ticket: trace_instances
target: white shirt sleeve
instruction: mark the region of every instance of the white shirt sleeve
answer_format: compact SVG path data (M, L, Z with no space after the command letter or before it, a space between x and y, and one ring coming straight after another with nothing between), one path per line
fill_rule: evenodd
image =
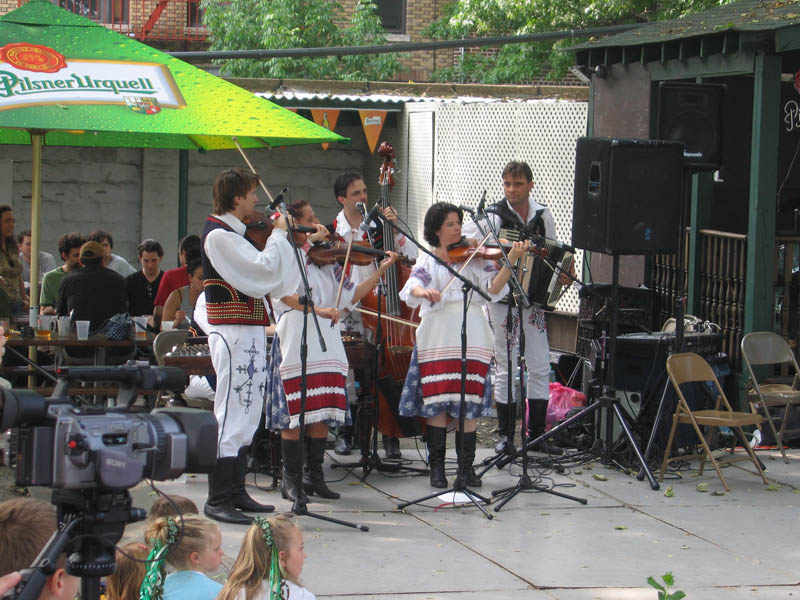
M224 280L238 290L252 297L261 297L269 293L278 298L294 293L301 279L285 231L275 228L269 237L264 251L259 251L242 236L234 232L218 229L212 231L206 236L204 248L207 256L216 270Z

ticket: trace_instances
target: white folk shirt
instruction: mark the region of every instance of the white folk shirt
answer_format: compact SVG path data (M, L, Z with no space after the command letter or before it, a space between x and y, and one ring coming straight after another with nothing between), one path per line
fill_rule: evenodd
M247 226L231 213L215 216L234 231L228 231L221 228L213 230L207 234L204 244L205 253L221 277L236 289L251 297L262 298L269 293L274 297L281 297L292 293L300 281L300 277L291 246L287 238L287 232L278 228L274 228L263 251L259 251L244 236Z
M411 259L416 259L418 254L417 248L401 233L395 231L395 250L399 253ZM335 233L342 237L345 242L349 242L353 234L353 228L351 227L343 210L341 210L335 218ZM363 266L353 265L349 273L350 278L356 285L369 277L375 270L374 264ZM355 231L356 236L354 241L368 241L368 236L356 226Z
M528 212L526 225L530 224L534 219L538 211L544 209L541 216L543 221L545 231L544 236L548 239L556 239L556 228L554 219L549 209L535 201L532 195L529 195L528 204ZM462 234L468 238L479 239L483 237L474 220L464 224L462 228ZM499 215L492 213L486 213L495 229L498 233L501 220ZM511 212L518 217L521 224L522 220L518 213L513 209L505 197L502 201ZM486 218L479 218L480 227L486 232ZM487 242L493 242L491 235Z

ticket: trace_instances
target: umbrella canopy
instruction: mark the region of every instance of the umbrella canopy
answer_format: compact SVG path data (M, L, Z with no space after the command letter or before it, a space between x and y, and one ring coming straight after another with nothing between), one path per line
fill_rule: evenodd
M0 18L0 144L32 144L33 161L31 226L32 236L31 285L32 304L38 304L39 210L41 199L41 145L193 149L207 150L241 148L263 148L313 143L350 141L307 119L169 55L110 30L90 20L62 9L45 0L33 0Z
M198 149L234 148L232 137L237 136L242 147L251 148L347 140L306 119L191 65L56 6L46 0L33 0L0 18L0 128L0 144L26 144L30 142L26 129L46 130L46 145Z

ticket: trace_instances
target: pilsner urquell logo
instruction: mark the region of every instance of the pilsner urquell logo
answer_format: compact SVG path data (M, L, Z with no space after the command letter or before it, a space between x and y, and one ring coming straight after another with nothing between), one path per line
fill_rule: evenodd
M98 61L83 59L73 59L68 62L62 54L49 47L28 43L14 43L0 47L0 109L35 104L68 103L106 103L127 105L130 110L144 114L157 114L163 102L174 107L185 105L168 70L160 64L133 62Z

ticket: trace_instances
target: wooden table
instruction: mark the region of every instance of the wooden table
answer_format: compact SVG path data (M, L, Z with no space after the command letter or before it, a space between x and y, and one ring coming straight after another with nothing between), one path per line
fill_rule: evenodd
M94 350L94 365L100 366L105 364L107 351L110 348L127 348L131 349L135 346L141 348L152 347L152 337L138 337L134 339L120 340L110 340L103 334L95 334L90 336L85 340L79 340L75 334L60 336L53 333L49 339L43 336L26 336L12 335L7 338L7 345L15 348L46 347L77 347L90 348Z

